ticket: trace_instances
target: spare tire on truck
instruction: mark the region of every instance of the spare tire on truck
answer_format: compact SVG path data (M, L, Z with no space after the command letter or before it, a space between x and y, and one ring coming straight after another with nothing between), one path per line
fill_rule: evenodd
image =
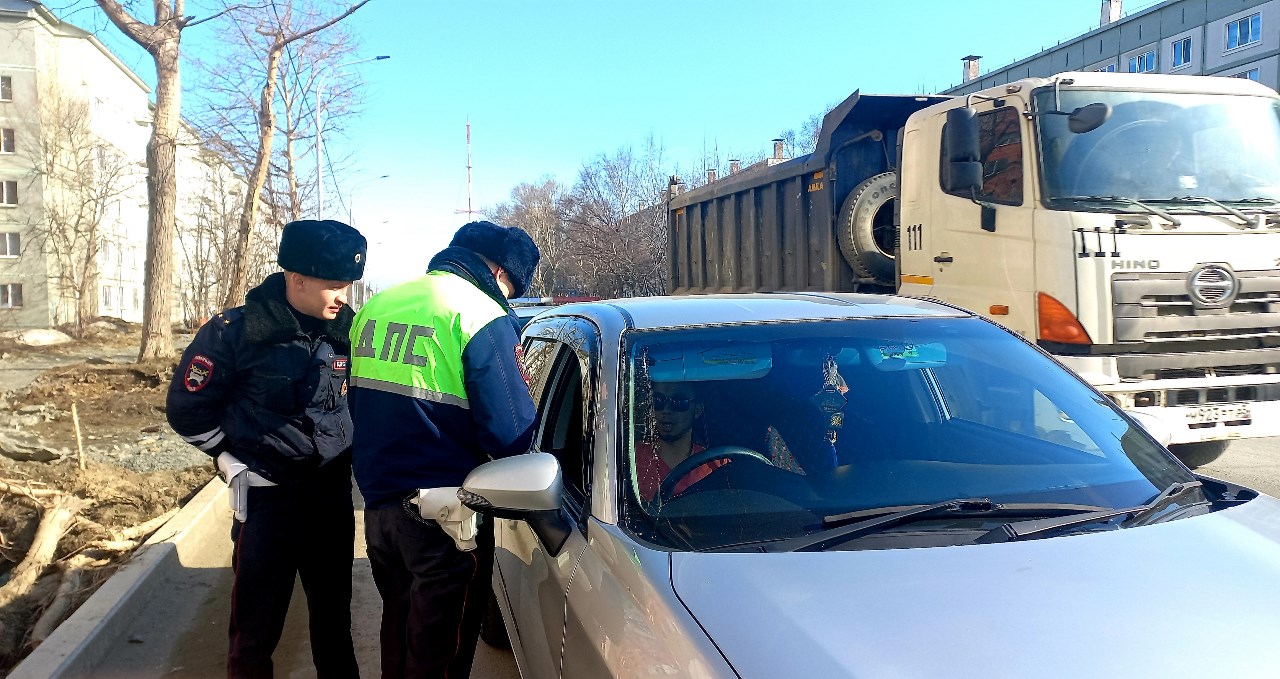
M897 235L894 220L894 202L897 191L896 173L887 172L867 178L849 194L841 207L836 229L842 255L859 278L870 279L885 286L896 287L896 275L894 259Z

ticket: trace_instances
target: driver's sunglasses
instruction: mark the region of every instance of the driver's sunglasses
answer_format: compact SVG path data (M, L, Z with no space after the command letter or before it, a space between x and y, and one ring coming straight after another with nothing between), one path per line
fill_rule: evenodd
M681 398L668 396L661 393L652 393L652 405L654 410L669 410L675 412L685 412L689 410L694 400L692 396Z

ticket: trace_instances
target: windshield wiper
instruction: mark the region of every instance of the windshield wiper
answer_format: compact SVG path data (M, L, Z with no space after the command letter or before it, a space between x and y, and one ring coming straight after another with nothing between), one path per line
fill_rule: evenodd
M1118 202L1136 206L1153 215L1159 216L1169 222L1171 226L1180 226L1182 222L1165 211L1133 198L1111 195L1104 196L1088 195L1086 196L1067 196L1053 197L1051 201L1104 202Z
M1168 199L1162 199L1154 202L1163 202L1208 203L1217 206L1243 222L1242 226L1246 226L1250 227L1254 226L1255 220L1251 218L1243 212L1235 208L1225 204L1213 198L1205 196L1185 196Z
M937 503L865 510L823 517L826 528L817 532L773 542L766 549L771 552L818 551L836 544L905 524L937 517L942 514L948 517L971 517L1005 513L1022 514L1070 513L1077 514L1105 509L1097 506L1055 503L994 503L988 498L959 498ZM863 519L850 524L844 523L851 519Z
M1065 528L1108 520L1120 516L1130 516L1130 521L1136 522L1162 508L1168 502L1192 490L1203 486L1200 481L1174 482L1142 506L1119 509L1111 509L1073 516L1043 519L1004 524L986 533L975 540L973 544L986 544L1012 541L1039 536Z

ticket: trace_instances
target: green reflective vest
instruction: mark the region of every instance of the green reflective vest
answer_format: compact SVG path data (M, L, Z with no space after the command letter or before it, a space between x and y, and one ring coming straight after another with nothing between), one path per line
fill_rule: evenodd
M352 359L350 378L352 387L372 389L468 408L463 371L462 354L471 338L487 324L507 314L501 305L468 281L452 273L433 270L421 277L392 287L376 294L358 311L351 330Z

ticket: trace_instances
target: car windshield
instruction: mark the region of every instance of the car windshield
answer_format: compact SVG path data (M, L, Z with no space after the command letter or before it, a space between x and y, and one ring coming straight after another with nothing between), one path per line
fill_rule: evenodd
M997 505L1098 510L1139 506L1177 482L1193 482L1191 474L1103 397L1033 347L985 320L974 318L816 321L629 333L625 343L623 480L628 528L642 538L673 549L713 549L795 539L845 521L963 498ZM963 525L969 533L986 531L1010 519L1004 515Z
M1247 201L1267 205L1280 199L1280 110L1273 99L1263 97L1151 92L1116 92L1096 90L1061 90L1059 105L1051 88L1036 93L1035 103L1039 132L1045 200L1053 207L1077 209L1080 199L1108 197L1161 201L1189 197L1208 198L1222 202ZM1042 115L1047 111L1071 111L1097 101L1111 106L1111 115L1100 127L1086 133L1071 133L1067 115Z

